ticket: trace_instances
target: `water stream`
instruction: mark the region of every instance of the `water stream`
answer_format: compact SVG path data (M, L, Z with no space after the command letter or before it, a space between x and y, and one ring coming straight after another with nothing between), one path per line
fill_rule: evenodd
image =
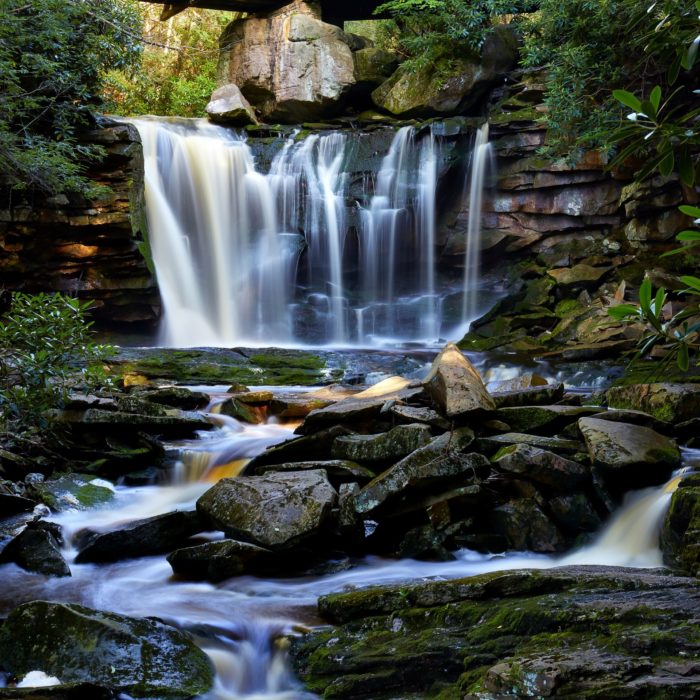
M71 578L51 579L27 573L14 565L4 565L0 615L22 602L38 599L72 602L134 616L156 616L192 631L217 668L216 686L207 696L207 700L300 700L313 697L301 689L286 663L283 638L305 626L319 624L314 606L319 595L350 588L394 582L463 577L491 571L521 568L545 568L569 564L599 564L623 566L654 567L661 565L658 537L659 526L679 477L675 477L667 485L630 494L622 507L591 545L563 557L516 553L489 555L464 550L457 552L455 561L441 563L367 557L348 570L330 575L268 580L243 575L217 585L176 581L164 556L129 560L107 565L74 564L75 551L68 547L64 553L73 573ZM195 440L180 443L182 462L165 484L139 487L117 487L114 502L103 509L63 512L51 519L61 524L67 543L79 529L108 530L126 522L180 509L192 509L198 497L220 476L236 474L242 464L267 446L291 437L293 426L272 423L258 426L243 425L231 418L213 416L219 427ZM700 466L700 451L685 451L685 464ZM212 540L221 537L221 533L210 533Z
M302 139L295 132L281 142L267 173L263 173L243 135L197 120L134 119L144 145L146 199L150 241L164 307L161 344L171 346L222 346L272 344L356 345L372 346L404 340L435 344L451 328L464 327L466 313L474 315L475 303L470 296L476 287L478 240L487 130L480 130L473 159L467 290L459 280L440 275L436 234L438 175L443 156L441 140L427 129L419 134L412 125L398 129L375 172L364 172L361 185L349 181L358 172L358 156L363 136L358 132L314 133ZM444 304L446 297L465 295L464 309Z

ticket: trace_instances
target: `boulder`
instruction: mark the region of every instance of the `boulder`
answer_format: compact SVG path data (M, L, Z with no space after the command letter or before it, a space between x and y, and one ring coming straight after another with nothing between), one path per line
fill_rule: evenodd
M398 60L396 55L385 50L373 47L367 47L358 50L353 53L355 81L358 85L372 87L378 86L388 79L394 72L398 65Z
M98 611L81 606L35 601L19 606L12 611L0 629L0 666L17 677L38 669L64 683L89 682L133 697L188 698L206 693L212 686L214 675L212 665L206 654L197 647L188 635L156 619L135 619L113 613Z
M631 409L645 412L660 420L674 424L697 417L700 413L700 386L692 384L653 383L610 388L606 394L608 405L612 408Z
M186 437L192 437L197 430L209 430L214 426L198 413L181 411L177 409L166 409L156 414L143 414L90 408L84 411L64 411L60 418L62 422L69 424L74 433L81 435L88 433L95 433L117 435L127 433L142 432L160 435L171 438Z
M65 577L71 575L70 569L63 558L60 549L62 542L59 525L42 521L28 523L23 531L7 544L0 554L0 563L13 562L22 568L28 571L48 576Z
M675 442L646 427L592 418L581 418L578 423L580 431L583 435L591 461L615 481L623 481L626 490L652 484L662 484L668 477L672 468L680 463L680 452Z
M589 470L580 464L543 449L522 443L506 447L499 451L492 461L494 465L503 472L520 476L545 486L555 491L567 493L576 490L579 484L590 478Z
M336 402L335 400L325 399L317 397L312 394L275 394L270 404L270 412L272 415L287 419L294 418L305 418L311 411L324 408Z
M20 513L27 512L31 512L37 504L31 499L12 493L8 493L0 492L0 519L6 517Z
M504 392L517 391L539 387L543 387L548 385L547 380L539 375L532 373L526 373L510 379L491 381L487 382L487 388L490 393L499 392Z
M204 408L209 404L210 398L208 394L204 392L190 390L184 387L174 386L169 386L151 390L145 390L138 392L146 401L187 411L191 411Z
M316 470L324 470L333 485L357 481L365 483L375 477L374 472L350 460L340 459L324 460L297 462L258 466L246 473L260 475L277 472L286 472Z
M542 448L549 451L563 452L568 454L582 451L583 447L582 443L576 440L554 437L539 436L522 433L509 432L502 434L478 438L475 445L477 449L487 452L501 449L505 446L510 445L524 444Z
M262 476L242 476L234 479L224 478L197 500L197 509L201 516L212 528L221 530L229 537L273 549L280 549L293 546L300 541L320 534L321 529L327 522L337 498L336 492L330 484L324 471L318 470L266 474Z
M243 95L237 85L229 83L216 89L212 94L205 110L211 121L229 126L245 126L259 123L250 104Z
M59 475L54 479L32 483L28 488L28 494L45 504L55 511L70 509L87 509L104 504L112 500L115 492L112 484L92 475L76 473Z
M227 27L220 40L222 47L218 71L223 81L237 85L241 92L265 120L292 123L321 120L338 112L349 90L355 83L355 68L350 38L339 27L322 22L317 8L304 2L295 1L266 17L252 17L235 20Z
M388 432L370 435L350 435L337 437L332 446L332 455L337 458L352 460L364 463L384 462L401 458L427 444L431 438L430 427L420 424L409 424L395 427Z
M490 392L495 404L498 409L502 408L520 406L549 405L562 399L564 395L564 386L561 382L557 384L549 384L522 389L494 390Z
M105 533L82 531L76 535L80 551L75 559L76 563L99 562L109 562L129 558L136 558L170 551L179 546L189 537L203 531L205 527L195 511L175 511L170 513L128 523L116 530Z
M450 429L450 423L438 413L432 409L426 407L402 405L398 404L391 407L391 413L399 419L408 423L423 423L443 431Z
M479 454L462 452L473 441L473 432L467 428L461 428L435 438L427 445L417 450L403 459L365 486L355 497L355 508L357 512L366 515L394 501L401 500L402 507L409 498L424 497L429 490L443 489L452 482L458 481L463 483L470 481L479 475L483 476L490 471L488 459Z
M496 533L505 538L509 549L518 551L551 552L561 551L567 542L556 526L542 510L533 499L517 499L497 507L489 514L489 520Z
M496 407L493 400L487 391L479 374L471 363L454 343L448 343L434 361L430 370L424 381L424 385L433 402L439 411L450 418L461 416L476 411L493 411Z
M269 562L272 554L270 550L249 543L226 539L175 550L167 558L175 574L188 579L199 580L206 580L215 583L243 574L257 571L261 565Z
M601 519L584 493L574 493L576 494L558 496L549 500L548 505L552 520L564 533L574 536L584 533L598 532L602 524Z
M599 412L598 408L559 405L551 406L534 406L508 407L500 409L496 412L495 417L504 422L513 430L520 432L540 431L555 432L569 424L575 422L579 418Z
M695 576L700 576L700 476L696 474L690 474L683 479L672 497L670 506L661 532L661 545L665 561L674 568Z
M673 426L667 422L659 420L647 413L641 411L620 409L610 409L593 414L589 417L599 419L638 425L652 429L659 433L667 435L673 433Z

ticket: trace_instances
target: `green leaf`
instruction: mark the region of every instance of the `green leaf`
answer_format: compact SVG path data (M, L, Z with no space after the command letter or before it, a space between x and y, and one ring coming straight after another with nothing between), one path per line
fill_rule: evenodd
M679 368L683 371L688 371L689 367L689 356L688 345L682 341L679 345L678 350L677 363Z
M658 112L662 94L661 87L657 85L653 89L650 95L649 100L652 105L653 105L655 112Z
M654 302L653 310L656 316L659 316L660 314L666 299L666 294L664 288L660 287L657 291Z
M693 187L695 180L695 168L691 157L688 148L683 148L681 151L679 161L679 174L682 182L689 187Z
M618 90L613 90L613 97L626 106L631 108L636 112L642 112L642 102L633 94L624 90L616 89Z
M676 235L676 239L679 241L684 242L700 241L700 231L696 230L684 230Z
M675 160L673 150L669 149L663 156L663 157L659 163L659 170L661 174L665 177L669 176L672 172L674 167Z
M682 283L695 290L700 291L700 279L696 277L692 276L681 276L680 279Z
M694 206L688 205L683 205L678 208L681 212L693 218L700 218L700 208Z
M608 314L615 319L621 320L630 316L638 316L639 307L628 304L622 304L608 308Z
M639 293L639 297L640 305L644 312L648 312L650 308L651 303L652 287L650 279L646 276L640 286Z

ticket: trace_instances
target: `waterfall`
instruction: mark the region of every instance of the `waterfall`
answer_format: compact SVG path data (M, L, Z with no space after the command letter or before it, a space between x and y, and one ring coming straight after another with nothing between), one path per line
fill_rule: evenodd
M173 346L220 346L305 343L344 345L372 345L405 341L438 342L442 327L453 327L460 319L442 319L443 300L458 289L438 270L436 192L443 155L440 139L430 130L419 134L414 127L402 127L396 133L376 172L363 172L359 183L350 181L352 155L363 137L359 132L329 132L300 138L295 131L282 143L267 173L261 172L248 143L233 131L201 121L165 121L134 119L144 145L147 215L153 257L164 307L160 342ZM476 220L477 240L480 203L479 188L483 185L488 134L482 129L473 158L471 217ZM471 261L479 242L468 245L464 297L466 310L478 267Z
M484 187L488 169L493 159L492 147L489 143L489 126L486 122L477 132L472 153L469 181L469 205L468 228L465 257L462 316L463 324L466 326L477 317L478 288L480 269L481 224L482 215Z

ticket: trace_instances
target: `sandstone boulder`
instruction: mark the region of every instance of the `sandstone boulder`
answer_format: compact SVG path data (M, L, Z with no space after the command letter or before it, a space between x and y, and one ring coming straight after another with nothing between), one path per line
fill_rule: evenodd
M463 354L455 344L449 342L434 361L430 371L424 381L425 388L439 411L450 418L460 416L475 411L495 411L495 403L487 391L479 374L472 364Z
M294 546L300 541L318 534L329 518L331 510L336 502L337 494L327 479L326 473L321 470L311 470L268 474L263 476L245 476L223 479L198 499L197 509L202 517L212 528L221 530L229 537L249 542L266 548L277 549Z
M208 116L211 121L232 126L245 126L259 123L250 104L243 95L237 85L230 83L217 88L212 94L210 100L205 109Z

